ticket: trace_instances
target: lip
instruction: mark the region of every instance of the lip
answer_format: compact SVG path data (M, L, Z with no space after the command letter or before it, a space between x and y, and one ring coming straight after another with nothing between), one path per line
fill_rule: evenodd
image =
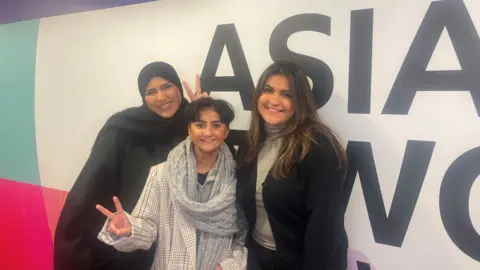
M172 104L172 102L169 102L165 103L161 105L157 105L157 109L158 108L161 110L166 110L170 109L170 108Z
M280 109L277 109L266 106L266 108L265 106L266 110L272 113L280 113L284 111Z
M211 143L216 141L216 139L211 138L213 139L206 139L200 138L201 141L207 143Z

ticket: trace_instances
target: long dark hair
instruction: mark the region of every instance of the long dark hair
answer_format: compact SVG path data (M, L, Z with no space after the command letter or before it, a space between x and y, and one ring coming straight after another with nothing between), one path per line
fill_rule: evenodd
M279 151L279 155L271 170L273 177L277 179L281 179L286 177L294 163L303 160L307 154L312 144L318 144L315 138L318 134L322 135L331 145L338 159L338 169L346 171L347 163L347 158L343 147L334 132L321 121L317 113L316 106L309 82L306 76L297 65L287 62L276 62L266 68L259 80L255 91L252 109L250 127L247 133L247 146L246 151L242 151L239 156L238 163L239 168L252 162L257 157L266 138L265 123L258 109L258 102L259 98L263 92L266 82L271 75L279 75L284 76L288 79L295 111L293 115L287 122L284 131L277 136L283 138L282 144Z

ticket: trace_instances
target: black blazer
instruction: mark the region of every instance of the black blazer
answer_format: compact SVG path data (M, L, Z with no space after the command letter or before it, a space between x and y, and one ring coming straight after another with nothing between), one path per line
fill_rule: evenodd
M294 164L289 174L285 179L275 180L269 172L263 186L263 195L264 203L276 244L278 258L286 264L292 265L292 269L315 270L344 270L347 266L347 255L348 241L344 226L344 214L343 187L344 171L338 169L338 160L332 146L322 135L318 135L316 139L319 145L312 144L311 148L304 160ZM252 164L238 168L237 200L245 213L249 225L247 247L252 240L250 236L255 224L256 216L256 204L255 200L257 169L257 159ZM239 149L240 156L245 149L241 145Z

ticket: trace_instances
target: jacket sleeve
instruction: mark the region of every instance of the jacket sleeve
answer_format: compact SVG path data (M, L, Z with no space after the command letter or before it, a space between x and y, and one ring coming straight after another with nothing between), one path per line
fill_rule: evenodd
M238 213L239 213L237 223L240 231L235 234L230 248L226 257L220 264L223 270L242 270L246 269L247 265L247 261L248 253L245 243L247 234L248 226L246 221L245 216L239 205L237 205Z
M132 215L126 214L132 226L132 232L130 237L123 237L119 238L107 231L108 219L104 224L103 228L98 235L98 239L105 243L114 247L118 250L124 252L131 252L139 249L148 250L157 239L157 225L160 224L160 195L161 197L160 183L157 178L157 167L152 167L149 174L148 178L141 196L134 209Z
M57 225L54 240L54 270L81 270L90 269L93 262L91 252L95 241L99 241L95 238L102 226L104 220L101 214L95 208L95 204L100 204L109 205L112 201L116 180L118 176L118 164L117 164L119 152L118 148L118 133L114 130L106 131L104 127L99 133L94 144L90 155L68 195Z
M248 253L244 243L246 235L246 231L235 234L230 250L228 251L228 255L220 264L223 270L242 270L246 269L247 263L247 257Z
M304 261L302 269L307 270L313 269L332 270L345 270L347 261L346 254L348 245L344 225L343 181L344 175L344 170L338 168L338 159L333 149L326 140L319 140L320 147L312 144L312 148L304 160L302 176L307 184L307 211L309 214L305 235Z

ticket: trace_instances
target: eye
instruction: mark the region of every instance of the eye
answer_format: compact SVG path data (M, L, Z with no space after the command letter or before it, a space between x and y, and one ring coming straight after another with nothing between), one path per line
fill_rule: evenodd
M148 96L153 95L155 95L157 91L155 90L157 89L149 89L146 91L146 95Z
M262 92L267 93L272 93L273 91L273 89L268 87L264 87L262 91Z
M163 85L159 88L162 90L167 90L171 88L172 86L172 84L170 83L168 83Z
M292 96L291 92L282 92L282 96L289 98L292 98Z
M197 122L196 124L195 122L195 126L198 128L205 128L205 124L201 122Z
M213 126L215 128L219 128L223 125L220 123L214 123Z

